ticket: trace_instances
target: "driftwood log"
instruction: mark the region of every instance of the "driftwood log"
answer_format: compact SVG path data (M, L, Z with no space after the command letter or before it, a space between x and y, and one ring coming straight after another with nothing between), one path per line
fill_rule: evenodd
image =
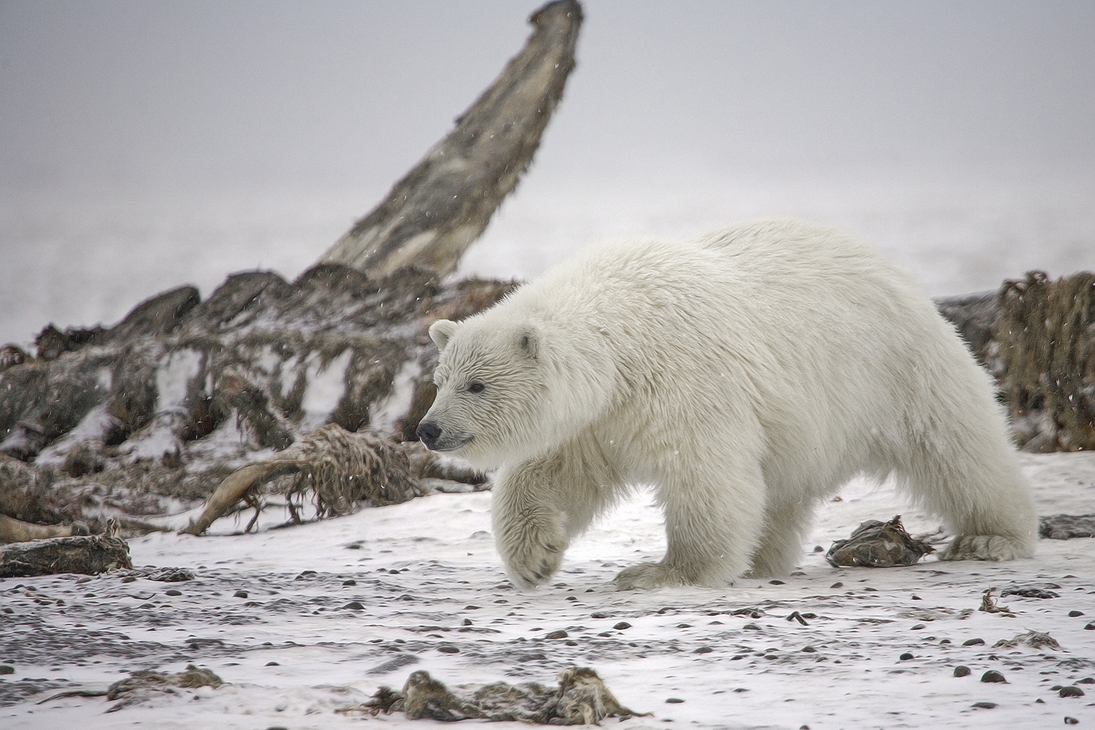
M320 262L344 264L374 276L387 276L407 266L428 269L440 277L454 271L465 249L481 235L498 205L512 191L531 162L545 128L562 96L564 85L575 64L575 49L582 18L581 6L574 0L564 0L546 5L529 18L535 30L522 51L511 60L501 75L457 121L456 128L392 189L386 201L358 222L324 254Z

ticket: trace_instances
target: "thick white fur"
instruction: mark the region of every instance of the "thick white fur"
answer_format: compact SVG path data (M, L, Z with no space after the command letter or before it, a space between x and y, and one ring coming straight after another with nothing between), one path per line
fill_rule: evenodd
M624 242L598 246L547 273L491 309L458 324L438 321L430 331L441 350L435 403L425 419L466 442L454 452L481 468L499 467L492 497L496 544L512 580L525 587L542 583L558 569L567 544L633 485L651 484L664 513L669 548L663 560L627 568L615 578L620 589L686 584L724 585L743 574L778 575L794 567L815 503L858 474L895 477L908 494L942 519L956 536L943 558L1005 560L1033 555L1036 517L987 374L979 368L958 336L908 276L865 245L833 229L790 221L761 221L682 243Z

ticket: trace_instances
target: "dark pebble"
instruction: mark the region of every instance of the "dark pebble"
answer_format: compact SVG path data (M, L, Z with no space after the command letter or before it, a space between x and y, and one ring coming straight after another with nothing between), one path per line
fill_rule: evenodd
M558 639L563 639L568 637L568 633L564 630L557 630L549 633L544 637L549 640Z
M910 630L921 630L925 628L925 624L919 623L912 626Z
M1073 611L1069 611L1068 616L1071 617L1077 617L1082 616L1085 614L1081 611L1077 610L1071 610Z
M455 646L451 645L443 645L438 647L438 651L443 653L452 654L459 653L459 648Z
M702 654L713 653L713 648L706 646L702 646L696 649L695 649L693 653L698 654Z
M830 587L831 589L835 589L842 588L844 584L840 581L833 583Z
M913 654L909 652L905 652L900 655L899 659L903 661L910 660L914 658Z
M608 618L608 613L598 611L591 614L591 618L598 619Z
M350 579L348 579L341 584L344 586L356 586L357 584L356 580Z
M980 681L986 683L1007 683L1006 678L999 672L995 670L988 670L981 677Z
M824 552L824 548L820 545L815 545L813 549L813 552L817 553Z
M631 628L631 624L625 621L620 621L613 626L614 629L619 630L625 630Z
M1095 623L1089 623L1083 627L1086 630L1095 630Z
M268 661L265 666L280 666L279 662L273 661Z
M233 595L233 597L242 598L248 598L248 592L243 590L237 590Z
M761 627L754 623L748 623L743 626L743 630L753 630L760 631Z
M165 590L165 594L169 596L180 596L182 595L181 591L180 591L176 589L170 589L166 591Z
M970 668L963 665L959 665L954 668L953 673L953 677L962 677L969 676L971 672Z
M1058 693L1060 697L1064 698L1071 697L1081 697L1086 694L1079 687L1073 686L1065 686L1060 689Z
M804 647L801 651L803 652L810 653L816 653L817 651L815 647L809 645Z
M343 609L359 610L363 610L365 607L361 602L357 601L351 601L344 606Z
M0 675L9 675L14 673L15 671L14 667L10 665L0 665Z
M684 703L684 699L674 697L666 698L666 703L671 704L677 704Z
M1065 716L1064 719L1064 724L1069 725L1075 725L1079 722L1076 718Z
M774 579L769 581L769 584L774 585L784 585L785 583L784 581L776 579Z
M972 705L972 707L980 709L991 709L995 708L998 704L991 702L977 702Z
M682 623L677 625L678 630L679 629L684 629L691 628L691 625L686 623Z
M963 642L962 646L969 646L984 645L985 641L980 638L972 638L974 639L969 639Z
M465 618L462 623L463 626L472 626L473 624L472 620L468 618Z
M1095 678L1089 677L1081 679L1076 682L1078 684L1095 684Z

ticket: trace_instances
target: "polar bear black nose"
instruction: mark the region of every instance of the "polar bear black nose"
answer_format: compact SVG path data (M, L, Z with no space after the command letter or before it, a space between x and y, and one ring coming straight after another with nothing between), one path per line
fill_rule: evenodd
M426 447L433 449L443 430L437 424L427 421L423 421L419 426L416 432L419 439Z

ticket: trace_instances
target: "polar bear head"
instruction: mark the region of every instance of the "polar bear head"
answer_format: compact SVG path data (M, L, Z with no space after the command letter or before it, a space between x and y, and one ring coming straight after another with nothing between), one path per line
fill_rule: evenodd
M429 329L430 336L440 351L439 363L433 376L438 395L419 426L416 434L429 449L459 455L477 468L494 468L506 462L528 458L541 450L543 441L536 432L554 423L549 395L554 389L546 382L541 335L531 323L499 322L498 318L474 318L458 323L439 319Z

